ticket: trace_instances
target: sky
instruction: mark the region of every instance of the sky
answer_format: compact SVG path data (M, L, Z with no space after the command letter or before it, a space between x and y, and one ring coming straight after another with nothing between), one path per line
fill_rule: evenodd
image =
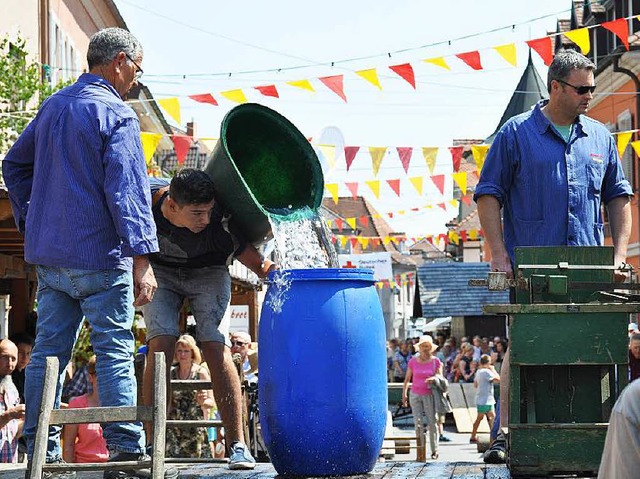
M144 46L143 82L157 99L179 97L183 125L194 119L199 137L218 137L223 116L236 104L219 95L221 91L243 89L249 99L274 109L289 119L313 143L335 143L361 147L348 173L343 158L338 156L334 166L324 157L325 183L338 183L340 196L351 195L344 182L359 182L359 193L373 203L381 214L394 213L392 218L385 217L395 231L416 237L442 233L445 223L457 215L454 208L425 207L451 198L452 181L446 186L444 198L427 177L422 196L411 185L407 178L429 175L420 147L440 147L434 174L451 174L451 155L445 154L453 139L482 139L493 133L525 67L528 54L527 40L539 38L556 29L557 19L570 17L571 0L449 0L445 2L421 0L363 0L308 2L286 0L221 2L206 0L114 0L130 30ZM346 103L316 79L343 73ZM415 71L416 90L387 67L410 62ZM477 72L453 56L475 50L479 50L484 69ZM389 147L376 178L367 147ZM511 66L492 47L515 43L517 51L517 66ZM406 174L398 158L395 147L414 147L414 152ZM382 89L362 79L354 71L376 69ZM209 92L218 100L219 107L198 103L186 97ZM264 97L252 87L275 84L281 98ZM286 81L310 80L316 93L289 86ZM444 56L450 71L421 60ZM364 182L377 179L381 181L379 200ZM534 63L544 80L547 69L535 52ZM400 197L386 183L386 179L400 179Z

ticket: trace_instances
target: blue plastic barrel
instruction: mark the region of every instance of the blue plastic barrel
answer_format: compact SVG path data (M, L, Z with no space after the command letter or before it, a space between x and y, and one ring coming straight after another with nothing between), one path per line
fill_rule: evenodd
M263 305L259 328L259 412L264 441L274 467L279 474L287 476L317 476L362 474L372 470L381 450L386 424L387 398L385 329L381 306L374 284L373 271L363 269L310 269L278 271L270 275L270 285Z

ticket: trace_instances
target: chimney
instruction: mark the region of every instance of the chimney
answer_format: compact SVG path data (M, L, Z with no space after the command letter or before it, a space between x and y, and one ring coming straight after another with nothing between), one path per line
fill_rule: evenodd
M192 138L197 137L197 126L195 121L190 121L192 122L187 122L186 129L186 135L192 137Z

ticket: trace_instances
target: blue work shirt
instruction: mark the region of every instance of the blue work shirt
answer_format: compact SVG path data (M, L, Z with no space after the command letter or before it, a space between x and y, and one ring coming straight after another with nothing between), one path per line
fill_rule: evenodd
M601 205L615 198L634 194L624 175L613 137L600 122L580 114L574 123L569 141L565 141L542 112L545 101L537 104L533 110L513 117L501 128L489 150L474 196L475 202L482 195L494 196L503 208L503 224L505 245L513 262L516 246L555 246L572 245L593 246L602 245L604 240Z
M25 260L31 264L82 269L131 269L132 256L149 254L158 250L155 225L151 211L151 200L145 160L140 139L139 121L134 111L124 103L115 89L103 78L90 74L82 74L76 83L59 91L44 102L35 118L27 127L2 161L2 169L18 230L25 233Z

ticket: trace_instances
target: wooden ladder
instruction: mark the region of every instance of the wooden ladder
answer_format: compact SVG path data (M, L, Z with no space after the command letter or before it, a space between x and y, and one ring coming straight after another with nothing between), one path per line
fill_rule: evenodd
M47 357L42 396L33 454L28 479L41 479L43 470L52 472L71 471L128 470L151 467L151 479L163 479L166 424L166 368L164 353L155 353L154 384L154 395L153 406L107 407L96 407L72 409L53 409L59 374L59 362L57 357ZM151 422L153 426L153 452L150 461L136 461L74 464L46 464L46 453L48 440L49 426L54 425L94 423L128 422L132 421Z

